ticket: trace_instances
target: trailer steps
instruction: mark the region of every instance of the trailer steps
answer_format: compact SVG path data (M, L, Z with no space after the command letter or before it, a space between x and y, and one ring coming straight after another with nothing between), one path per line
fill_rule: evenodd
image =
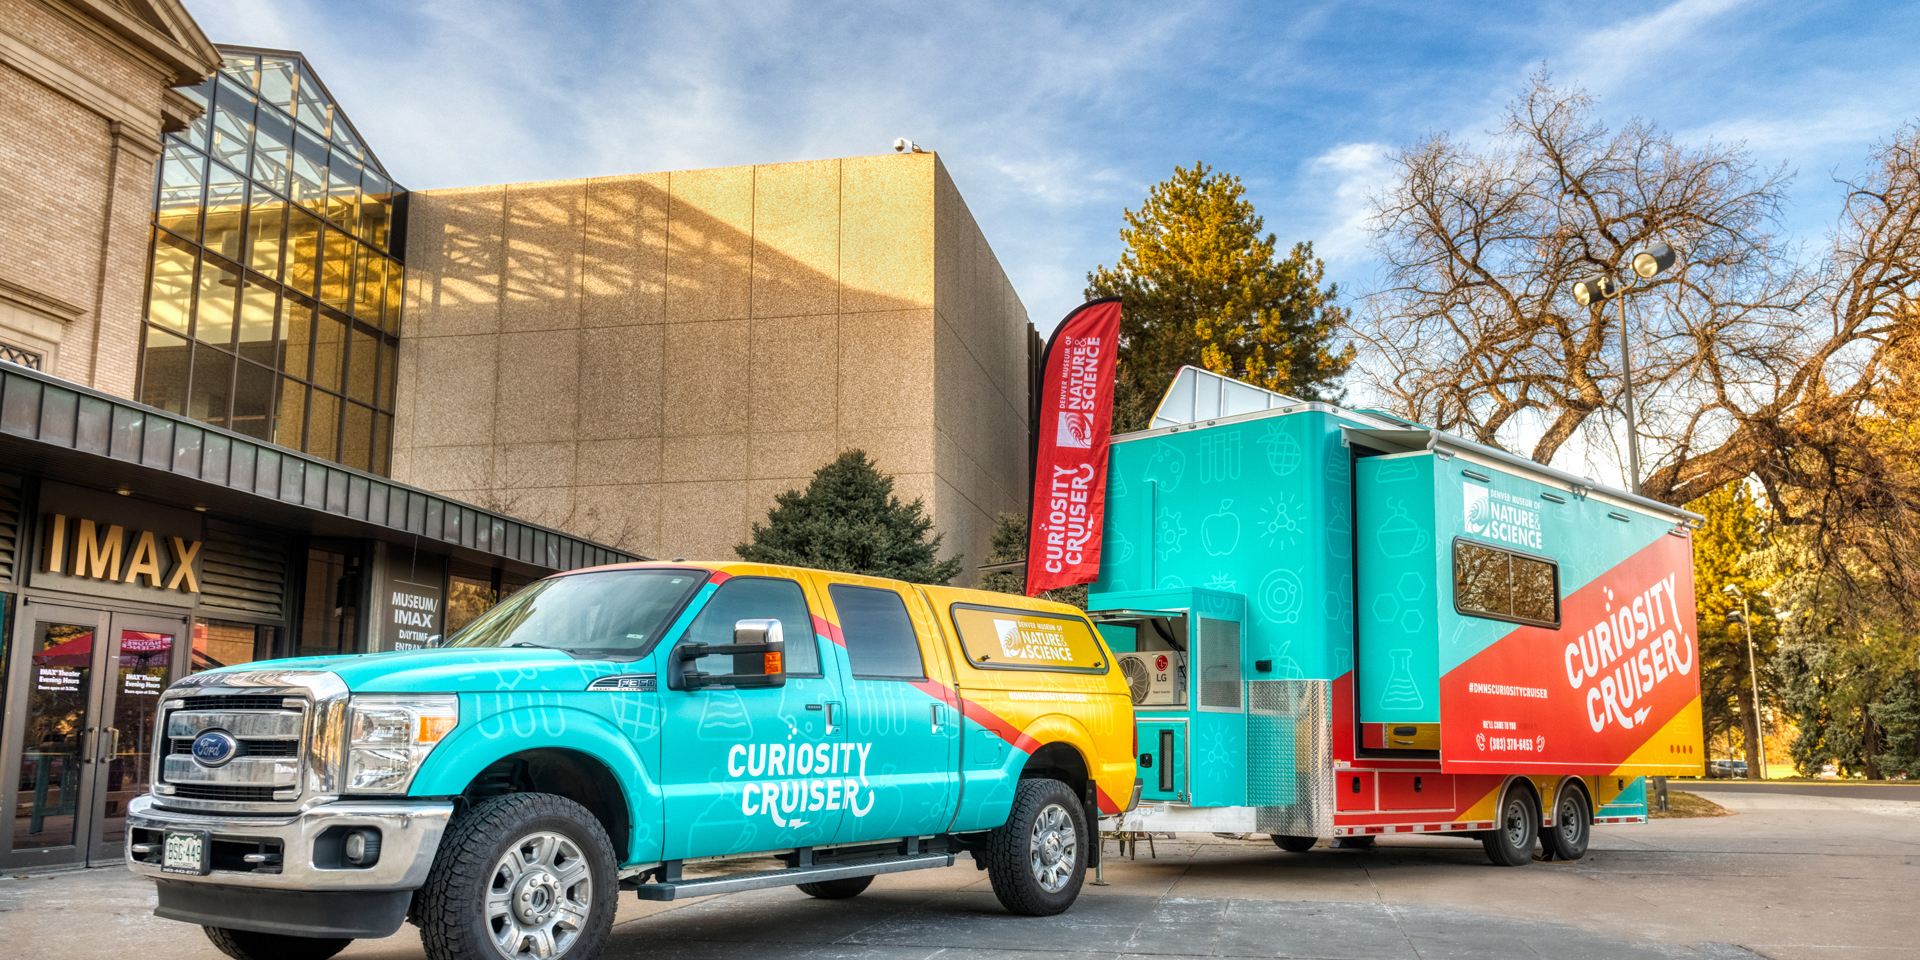
M740 892L750 890L951 866L955 861L954 853L942 852L884 856L832 862L792 868L638 884L636 889L641 900L663 901Z

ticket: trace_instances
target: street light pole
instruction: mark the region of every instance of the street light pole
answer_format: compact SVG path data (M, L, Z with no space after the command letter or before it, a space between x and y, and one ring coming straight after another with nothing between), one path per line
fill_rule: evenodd
M1750 675L1759 763L1758 779L1766 779L1766 748L1760 694L1757 683L1757 670L1755 649L1751 628L1750 604L1747 596L1738 585L1729 583L1723 592L1737 596L1742 600L1743 607L1741 620L1749 652ZM1749 775L1751 779L1754 772L1750 770Z
M1641 491L1633 376L1630 356L1628 319L1625 300L1626 287L1609 274L1601 274L1575 283L1573 290L1576 300L1585 307L1609 299L1618 299L1620 314L1620 347L1623 370L1623 412L1628 428L1628 489L1637 496ZM1650 280L1670 267L1678 257L1674 248L1664 242L1653 242L1630 258L1631 272L1641 280Z
M1630 358L1627 311L1625 297L1619 295L1620 327L1620 351L1623 368L1624 384L1624 415L1628 428L1628 472L1630 492L1636 495L1640 494L1640 470L1637 437L1637 421L1635 415L1633 373Z

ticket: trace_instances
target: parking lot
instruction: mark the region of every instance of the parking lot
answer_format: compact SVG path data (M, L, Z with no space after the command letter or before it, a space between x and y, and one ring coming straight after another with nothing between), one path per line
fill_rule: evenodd
M1920 958L1920 787L1711 783L1686 787L1738 811L1736 816L1597 829L1590 857L1574 864L1538 863L1512 870L1487 866L1477 843L1423 838L1388 839L1372 851L1279 852L1264 837L1243 841L1200 836L1139 846L1139 860L1110 859L1106 887L1091 887L1068 915L1042 920L1005 915L970 860L949 869L884 877L857 899L827 903L784 889L665 905L624 899L607 958L715 958L825 960L832 958L1032 958L1036 955L1272 958L1617 957ZM0 881L0 939L34 946L35 958L126 957L155 960L218 957L196 928L150 917L152 894L146 883L110 869ZM389 960L423 956L410 926L390 940L355 943L342 957Z

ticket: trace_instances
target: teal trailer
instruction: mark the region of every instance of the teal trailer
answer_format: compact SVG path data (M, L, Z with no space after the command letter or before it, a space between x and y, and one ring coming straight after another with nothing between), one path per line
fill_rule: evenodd
M1538 838L1552 856L1582 856L1592 825L1645 820L1644 776L1698 774L1701 762L1690 537L1699 516L1385 414L1298 400L1189 367L1182 369L1147 430L1113 438L1099 581L1090 588L1089 608L1130 682L1135 705L1143 793L1140 807L1110 824L1122 830L1268 833L1285 849L1303 849L1322 837L1347 846L1396 833L1453 834L1481 840L1494 862L1526 863Z

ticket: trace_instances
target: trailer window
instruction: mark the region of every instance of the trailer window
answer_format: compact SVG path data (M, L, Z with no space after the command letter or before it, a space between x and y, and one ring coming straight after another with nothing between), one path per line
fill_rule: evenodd
M975 668L1078 673L1105 673L1109 669L1102 649L1087 621L1078 618L1034 611L955 603L949 611L968 661Z
M1465 540L1456 540L1454 546L1455 609L1461 614L1554 627L1559 627L1557 565L1551 561L1510 552Z

